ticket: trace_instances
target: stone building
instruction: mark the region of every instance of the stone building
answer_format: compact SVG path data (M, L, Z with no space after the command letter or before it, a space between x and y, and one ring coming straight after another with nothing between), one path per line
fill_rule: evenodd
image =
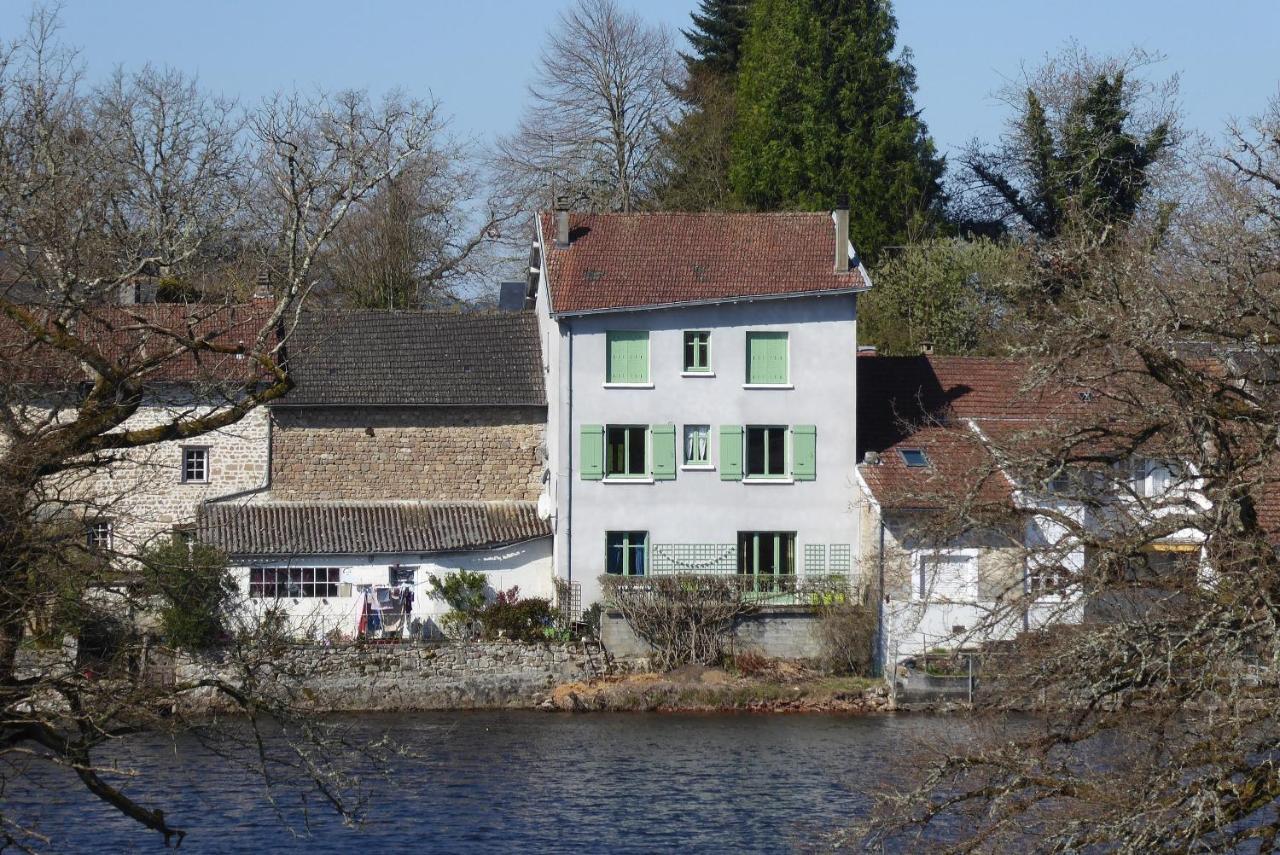
M256 409L234 424L190 439L179 439L98 454L45 479L36 498L40 515L81 520L90 547L132 557L163 538L190 532L203 502L261 488L267 479L269 418L265 410ZM69 326L118 371L127 371L139 392L140 405L114 432L147 429L220 412L238 400L257 369L252 361L206 349L197 357L183 347L176 356L166 356L175 341L194 335L207 337L219 344L236 344L255 337L268 316L270 304L254 303L242 305L199 305L153 304L125 309L105 305L79 314ZM26 418L46 431L74 422L94 374L63 350L34 346L32 335L7 324L0 327L0 360L7 412L16 422ZM44 310L37 306L33 310L38 319ZM0 438L4 444L18 431Z
M229 553L251 609L280 602L302 632L355 635L367 596L388 605L407 589L415 594L414 614L403 632L433 632L432 619L448 609L428 596L428 578L460 569L484 572L493 591L519 586L523 597L552 594L550 529L536 505L543 481L545 402L537 324L530 312L360 311L305 315L289 341L289 361L296 388L270 408L269 478L260 490L205 505L200 514L200 537Z

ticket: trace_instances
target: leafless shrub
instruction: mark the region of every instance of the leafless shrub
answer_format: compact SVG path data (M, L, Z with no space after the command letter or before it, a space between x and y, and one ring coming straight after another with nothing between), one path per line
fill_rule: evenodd
M876 635L877 614L862 603L839 603L822 606L816 632L822 649L823 667L833 672L860 675L870 675Z
M744 596L744 578L730 575L716 576L685 574L671 574L640 577L602 576L601 580L607 605L618 610L633 630L655 650L650 659L657 669L668 670L688 663L721 665L731 644L733 629L741 619L757 611L759 607Z

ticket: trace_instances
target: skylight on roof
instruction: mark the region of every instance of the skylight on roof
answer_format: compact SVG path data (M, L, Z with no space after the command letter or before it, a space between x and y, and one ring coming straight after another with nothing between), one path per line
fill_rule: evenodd
M922 468L929 466L929 461L925 453L922 449L914 448L903 448L898 450L906 466L910 468Z

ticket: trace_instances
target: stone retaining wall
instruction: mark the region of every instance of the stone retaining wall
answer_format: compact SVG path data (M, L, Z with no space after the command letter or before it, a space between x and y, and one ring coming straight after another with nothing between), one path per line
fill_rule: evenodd
M530 644L507 641L436 644L305 646L294 647L264 679L265 692L312 711L389 711L523 707L538 705L555 684L587 679L597 674L604 662L598 649L589 654L581 644ZM175 665L175 679L179 684L212 676L238 683L232 662L186 658ZM182 710L191 714L230 708L230 704L212 688L186 694Z
M820 618L816 609L809 606L764 606L756 613L744 617L735 629L733 641L735 649L756 651L771 658L794 660L816 659L822 653L816 630ZM619 612L606 610L602 615L600 637L605 648L613 658L628 660L647 659L653 648L637 635Z

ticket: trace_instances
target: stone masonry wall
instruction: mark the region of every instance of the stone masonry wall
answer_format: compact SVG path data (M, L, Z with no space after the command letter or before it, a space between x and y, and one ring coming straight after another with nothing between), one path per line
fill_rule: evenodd
M114 463L67 475L55 488L62 499L82 506L78 511L85 517L112 521L113 548L124 554L134 554L159 537L168 536L175 528L194 524L198 507L208 499L253 490L264 485L268 453L268 422L265 408L254 409L234 425L185 441L169 441L120 453ZM204 414L212 409L196 400L179 400L145 405L125 426L129 428L146 427L168 421L180 413ZM183 446L208 448L208 481L201 483L184 483L182 476Z
M297 646L281 659L281 667L267 679L268 690L310 711L385 711L518 707L538 705L554 685L589 678L602 663L599 651L590 657L580 644L530 644L508 641L462 642L434 645L391 645ZM176 664L175 679L179 684L213 674L228 678L232 672L225 664L205 658L182 660ZM211 690L185 695L184 711L196 713L228 708L226 701Z
M422 407L416 408L276 408L273 413L272 495L278 500L450 499L455 500L536 499L541 490L542 465L538 453L546 420L544 407Z

